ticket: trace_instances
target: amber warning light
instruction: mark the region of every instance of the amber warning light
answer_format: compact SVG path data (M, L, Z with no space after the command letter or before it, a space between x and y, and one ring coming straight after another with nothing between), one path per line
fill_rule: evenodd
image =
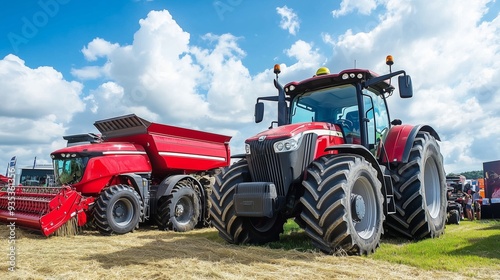
M392 55L388 55L386 58L386 64L390 66L394 64L393 58Z
M275 64L274 67L274 72L275 74L279 74L281 72L280 67L280 65L279 64Z

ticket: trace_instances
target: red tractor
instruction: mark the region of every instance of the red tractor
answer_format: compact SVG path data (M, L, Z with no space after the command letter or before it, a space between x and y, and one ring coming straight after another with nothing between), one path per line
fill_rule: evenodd
M197 226L209 226L208 213L208 195L211 191L215 172L230 163L229 137L211 133L149 122L134 115L129 115L100 121L93 123L102 135L84 134L65 137L69 146L51 153L54 166L55 179L57 187L21 187L9 186L0 191L0 221L40 231L47 236L53 233L71 220L82 226L91 221L102 234L122 234L132 231L142 222L150 219L156 222L159 228L180 231L188 231Z
M217 228L221 237L230 243L260 244L278 240L287 219L293 218L311 239L314 245L322 251L330 254L341 250L350 254L371 254L379 246L381 237L384 231L414 239L440 236L444 231L446 216L446 186L443 160L438 143L439 137L435 130L427 125L403 125L399 119L391 122L386 99L395 91L389 80L393 77L398 76L400 98L411 98L413 93L410 77L403 70L379 76L369 70L357 69L345 70L337 74L330 74L327 68L321 67L314 77L298 82L290 82L283 87L278 81L279 64L274 69L276 76L274 83L279 96L259 97L255 108L255 122L263 120L264 105L261 101L276 101L278 105L278 116L277 127L273 127L250 138L245 141L245 154L232 156L241 159L218 175L210 198L211 204L210 212L212 224ZM388 56L386 62L390 67L393 63L392 56Z

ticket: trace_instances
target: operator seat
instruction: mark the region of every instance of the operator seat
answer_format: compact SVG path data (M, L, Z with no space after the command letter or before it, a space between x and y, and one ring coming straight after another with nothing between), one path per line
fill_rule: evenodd
M345 135L346 143L351 144L361 144L360 131L360 124L358 115L358 111L353 111L348 113L347 112L345 119L351 122L352 122L352 126L345 129Z
M346 114L346 119L352 122L352 126L351 131L359 134L360 130L360 123L359 118L358 111L353 111Z

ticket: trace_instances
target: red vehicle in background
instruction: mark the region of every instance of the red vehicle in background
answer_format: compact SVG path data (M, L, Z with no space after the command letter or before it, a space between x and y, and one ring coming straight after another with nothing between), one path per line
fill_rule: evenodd
M0 191L0 221L7 222L15 217L16 225L38 230L47 236L70 221L82 227L90 220L102 234L123 234L134 230L140 223L150 219L154 220L160 229L180 231L188 231L198 226L205 226L209 224L208 213L208 198L216 170L229 165L230 161L229 136L222 135L149 122L133 114L99 121L93 123L102 135L86 134L63 137L68 141L68 147L55 151L50 155L53 159L56 187L15 187L15 191ZM15 196L15 208L9 207L9 199Z

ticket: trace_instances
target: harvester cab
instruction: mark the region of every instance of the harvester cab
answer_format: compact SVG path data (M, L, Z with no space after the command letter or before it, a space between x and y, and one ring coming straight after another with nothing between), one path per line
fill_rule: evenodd
M303 228L316 247L327 253L333 253L341 249L349 253L360 254L371 253L379 246L380 238L383 231L413 239L438 236L444 232L446 208L446 187L442 159L437 142L439 136L430 125L402 125L400 120L391 121L386 99L393 94L395 89L390 80L397 75L400 98L410 98L413 94L411 79L403 69L380 76L366 69L349 69L333 74L325 67L320 68L312 78L297 82L291 82L282 87L278 80L280 67L276 64L274 84L278 91L278 96L259 97L255 106L255 122L262 122L264 115L264 101L278 102L277 126L245 140L245 155L237 155L242 159L219 175L210 198L212 223L218 230L221 237L231 243L264 243L277 240L287 218L294 218L298 225ZM390 68L393 64L392 56L388 56L385 61Z

